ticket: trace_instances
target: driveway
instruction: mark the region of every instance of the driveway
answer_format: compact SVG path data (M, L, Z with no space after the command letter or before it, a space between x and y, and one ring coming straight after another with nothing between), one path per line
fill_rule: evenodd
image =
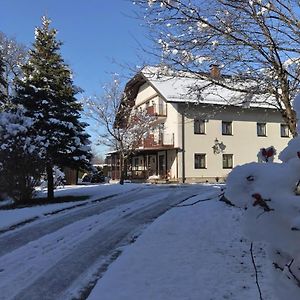
M144 187L103 201L92 203L86 206L63 212L29 224L10 232L0 235L0 299L6 300L11 299L37 300L58 299L84 299L96 282L106 270L111 262L121 253L121 247L132 243L147 225L175 205L196 194L199 190L198 186L191 187L179 186L144 186Z

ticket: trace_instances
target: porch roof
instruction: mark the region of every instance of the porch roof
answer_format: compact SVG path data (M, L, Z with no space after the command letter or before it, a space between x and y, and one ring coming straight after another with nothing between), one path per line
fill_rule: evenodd
M147 148L140 148L136 149L135 153L140 153L142 152L150 154L154 154L161 151L170 150L177 150L181 149L179 147L175 147L171 145L169 146L163 146Z

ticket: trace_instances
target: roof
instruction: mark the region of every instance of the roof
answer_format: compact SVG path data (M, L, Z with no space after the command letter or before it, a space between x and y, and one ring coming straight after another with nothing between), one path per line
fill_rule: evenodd
M276 101L273 97L269 97L265 95L255 95L248 93L248 94L228 89L228 88L213 84L208 80L206 80L195 78L195 75L185 73L181 73L178 75L165 75L157 71L160 69L153 67L146 67L141 72L143 76L164 99L169 102L186 103L202 103L206 104L229 105L248 107L271 108L275 108ZM244 81L248 86L251 84L250 79Z

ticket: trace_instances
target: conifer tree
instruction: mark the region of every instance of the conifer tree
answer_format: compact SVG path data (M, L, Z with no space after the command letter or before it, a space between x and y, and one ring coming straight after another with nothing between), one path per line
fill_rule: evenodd
M44 159L48 181L48 199L52 200L54 196L53 189L53 166L56 165L61 167L84 168L88 166L91 155L88 138L90 136L84 132L86 124L80 121L81 106L77 101L75 97L79 90L73 83L71 71L64 61L60 53L60 48L62 43L56 40L56 30L50 27L51 20L46 17L42 17L42 25L35 30L35 41L32 48L29 52L29 58L27 63L23 67L23 78L18 81L16 103L21 104L25 107L27 116L33 118L35 121L33 125L38 137L42 138L46 149Z
M36 137L34 129L32 127L34 120L31 118L25 116L25 109L21 106L6 106L0 113L0 194L2 193L12 198L16 202L20 202L25 203L31 200L35 192L35 187L38 183L41 175L44 170L44 166L41 162L45 150L43 141L40 137Z

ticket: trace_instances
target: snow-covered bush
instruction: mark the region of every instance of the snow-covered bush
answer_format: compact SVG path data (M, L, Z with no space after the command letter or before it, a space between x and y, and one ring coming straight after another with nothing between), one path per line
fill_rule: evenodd
M56 187L60 186L64 186L65 179L65 175L63 171L60 170L62 169L58 168L60 167L54 166L53 170L54 178L54 186Z
M251 240L265 241L269 245L268 256L272 263L272 270L274 281L274 287L278 299L289 299L293 300L300 299L300 196L296 195L295 190L300 178L300 137L298 136L290 141L285 149L279 154L279 158L283 163L249 163L241 166L237 166L228 176L227 185L225 195L231 202L237 206L245 209L244 227L247 234ZM294 108L300 117L300 94L294 101ZM298 121L298 129L298 133L300 129L300 125ZM264 156L267 157L267 149Z
M23 107L17 107L10 111L0 112L0 172L1 192L6 194L16 201L23 202L32 198L34 187L37 183L44 168L41 159L44 155L44 144L42 138L34 135L31 128L33 123L32 119L25 116L25 112Z
M53 174L54 188L63 187L64 187L65 183L65 175L64 173L59 167L55 166L53 168ZM47 188L47 183L48 185L47 179L47 175L45 174L44 173L41 177L41 178L38 185L38 189L43 190Z

